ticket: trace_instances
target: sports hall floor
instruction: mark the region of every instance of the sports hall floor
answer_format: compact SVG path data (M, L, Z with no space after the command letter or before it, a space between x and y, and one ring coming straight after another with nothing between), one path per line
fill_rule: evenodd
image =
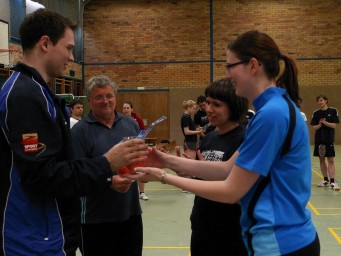
M193 202L194 195L183 193L180 189L170 186L161 184L156 182L146 184L145 191L149 197L149 201L141 201L143 212L144 234L144 243L143 256L190 256L189 246L190 242L190 223L189 218ZM312 157L312 194L308 206L311 210L314 222L319 234L321 245L321 256L341 256L341 192L333 191L327 188L319 188L315 185L321 180L321 175L319 169L318 158ZM336 180L341 183L341 145L336 145Z

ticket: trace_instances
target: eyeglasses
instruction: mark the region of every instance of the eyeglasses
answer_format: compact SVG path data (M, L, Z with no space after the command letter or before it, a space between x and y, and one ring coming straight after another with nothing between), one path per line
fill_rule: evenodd
M92 97L95 101L100 102L100 101L104 101L105 99L109 101L113 99L115 96L112 94L107 94L109 95L104 96L106 95L99 95Z
M235 66L249 62L251 60L244 60L242 61L230 64L228 64L226 65L226 69L229 70Z

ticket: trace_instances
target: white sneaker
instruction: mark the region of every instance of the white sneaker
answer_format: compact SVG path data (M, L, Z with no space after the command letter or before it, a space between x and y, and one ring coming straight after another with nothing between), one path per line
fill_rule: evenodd
M324 180L321 180L319 184L318 183L317 187L325 187L329 186L329 182Z
M147 201L149 199L144 193L140 193L140 196L139 196L141 200L143 200Z
M336 191L340 191L340 187L335 183L330 183L329 188L335 190Z

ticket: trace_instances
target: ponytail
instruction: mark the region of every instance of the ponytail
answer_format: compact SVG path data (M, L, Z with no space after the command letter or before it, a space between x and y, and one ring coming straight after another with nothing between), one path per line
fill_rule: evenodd
M285 65L284 70L280 77L277 79L276 84L280 87L286 89L290 97L295 103L299 108L302 101L303 100L299 97L298 76L297 78L298 72L297 67L295 61L286 55L280 54L280 58L284 61Z

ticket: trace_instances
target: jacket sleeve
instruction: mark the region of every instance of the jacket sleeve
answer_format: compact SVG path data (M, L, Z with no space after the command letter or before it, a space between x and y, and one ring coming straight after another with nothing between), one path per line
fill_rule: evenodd
M105 189L111 185L111 171L108 161L102 156L91 159L72 160L72 147L70 139L70 132L63 117L59 108L56 108L52 98L45 94L40 86L31 83L21 87L15 88L10 92L6 103L7 109L0 111L5 111L2 116L6 115L5 124L5 133L12 150L13 154L14 163L13 167L18 170L20 181L24 188L44 196L56 196L71 195L92 194L100 190Z

